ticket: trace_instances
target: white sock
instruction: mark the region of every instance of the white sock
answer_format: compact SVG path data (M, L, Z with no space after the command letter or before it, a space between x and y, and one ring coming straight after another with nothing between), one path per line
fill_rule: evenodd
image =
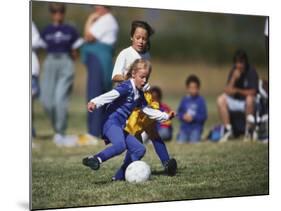
M142 132L141 134L142 140L144 143L148 142L149 138L147 133L146 132Z
M247 115L247 121L250 123L255 123L255 118L252 114L248 114L250 115Z
M99 157L96 158L99 160L100 164L102 163L102 159Z
M227 124L226 126L225 124L225 129L229 131L233 130L232 129L232 128L231 124Z

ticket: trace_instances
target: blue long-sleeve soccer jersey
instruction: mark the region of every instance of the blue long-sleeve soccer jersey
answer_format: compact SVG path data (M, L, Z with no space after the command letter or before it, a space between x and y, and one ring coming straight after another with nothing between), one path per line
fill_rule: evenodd
M106 107L106 119L116 120L119 121L124 128L126 121L133 110L134 108L138 107L142 108L146 106L147 106L146 100L145 100L143 92L139 90L139 98L135 99L135 96L134 89L130 80L128 80L123 82L116 87L114 89L119 92L120 96L115 100L111 103L109 103Z
M205 101L203 97L199 95L197 96L187 96L183 97L181 101L177 111L179 120L180 120L180 130L187 132L191 131L192 130L197 130L202 131L204 126L204 124L207 118L207 110ZM186 113L190 114L193 118L194 119L190 122L183 121L183 117L185 113Z

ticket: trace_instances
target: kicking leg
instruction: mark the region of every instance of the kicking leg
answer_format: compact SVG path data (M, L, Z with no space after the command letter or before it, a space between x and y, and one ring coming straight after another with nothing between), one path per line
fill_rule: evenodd
M161 138L160 137L156 128L156 122L152 123L154 124L150 124L150 126L145 128L145 132L147 133L149 139L152 141L155 151L159 158L162 163L163 164L169 160L169 155L165 144Z
M132 163L134 161L141 160L144 155L146 151L146 150L145 146L135 137L129 134L128 133L125 140L127 148L127 149L130 155Z
M155 122L151 127L147 128L146 127L146 131L150 140L152 141L155 151L159 158L161 162L164 167L166 173L171 176L175 175L177 170L177 163L175 159L174 158L170 159L169 154L167 150L166 145L162 139L160 137L157 131Z
M153 139L152 142L154 149L159 158L163 165L170 159L166 146L163 140L159 137L160 138Z
M129 165L132 162L130 153L127 151L125 158L121 167L120 167L112 178L113 181L124 180L125 180L125 173L126 169Z
M108 147L94 156L87 157L83 159L83 164L93 169L94 170L98 170L100 166L101 163L104 162L109 159L122 153L126 150L126 146L124 132L122 128L116 125L111 125L106 131L105 135L111 143L112 145Z
M115 175L112 179L113 181L120 180L124 180L125 178L125 173L126 169L129 165L131 163L134 161L140 160L144 155L146 150L145 149L144 145L141 143L133 136L129 134L127 134L126 139L127 152L124 160L122 165L117 171Z

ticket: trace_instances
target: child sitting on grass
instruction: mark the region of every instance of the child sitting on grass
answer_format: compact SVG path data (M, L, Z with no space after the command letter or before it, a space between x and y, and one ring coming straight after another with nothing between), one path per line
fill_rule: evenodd
M196 143L200 141L203 130L204 124L207 118L207 113L206 104L204 98L199 94L200 88L200 82L199 78L195 75L190 75L186 80L186 89L187 95L183 97L177 111L180 122L180 129L176 140L180 143L185 143L187 142L192 143Z
M172 137L173 128L172 127L172 121L170 120L167 121L159 123L161 122L158 122L157 124L157 128L159 135L163 141L171 141ZM151 87L150 91L152 95L152 99L157 102L159 103L160 110L167 113L171 112L171 108L166 104L162 102L162 91L160 87L154 86L155 87Z
M141 159L145 153L145 146L134 137L124 130L128 117L136 107L141 108L144 113L149 116L149 118L159 121L166 121L174 117L174 111L169 114L148 107L142 90L148 81L152 69L149 61L142 59L136 59L130 67L131 76L130 79L121 83L112 90L91 100L88 104L88 108L89 112L99 108L107 103L106 110L106 117L102 133L103 137L107 143L111 143L111 146L96 154L85 158L82 161L84 165L89 167L94 170L98 170L101 163L122 153L127 150L126 157L122 166L127 167L132 162Z

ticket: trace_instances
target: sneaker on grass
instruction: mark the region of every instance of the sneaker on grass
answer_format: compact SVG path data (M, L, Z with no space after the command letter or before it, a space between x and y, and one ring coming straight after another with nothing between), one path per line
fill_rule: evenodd
M93 170L98 170L100 167L101 161L98 157L91 155L91 156L83 158L82 163L84 165L92 169Z
M230 127L229 125L225 127L224 130L222 137L220 139L219 143L223 143L228 141L233 135L232 129L231 126Z
M53 138L53 142L58 146L60 147L64 145L64 135L57 133L56 133Z
M177 170L177 161L173 158L172 158L169 160L165 163L164 162L165 173L169 176L174 176L176 174Z

